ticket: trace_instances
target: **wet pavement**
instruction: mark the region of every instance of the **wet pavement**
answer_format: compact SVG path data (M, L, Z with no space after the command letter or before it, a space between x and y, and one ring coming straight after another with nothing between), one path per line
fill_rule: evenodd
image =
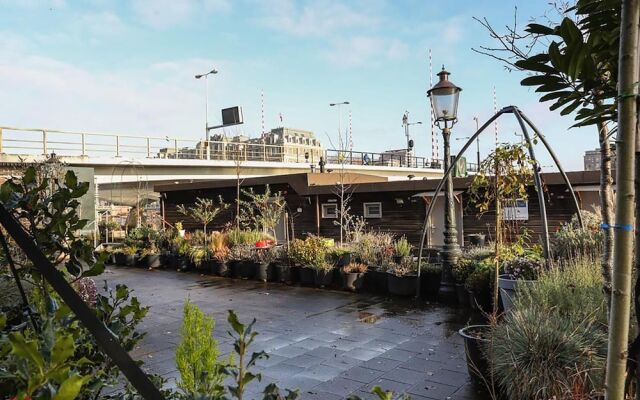
M469 320L465 310L396 298L238 280L171 271L110 267L102 277L112 286L119 282L127 284L144 305L152 306L139 328L148 334L142 343L131 355L144 361L147 369L164 376L173 384L178 376L174 361L174 351L178 342L184 301L187 297L216 320L214 335L218 340L220 352L225 355L232 351L232 342L228 334L227 310L233 309L244 324L255 318L257 335L252 351L264 350L270 355L269 359L260 361L255 372L262 372L262 382L249 385L247 398L262 398L259 394L267 383L274 382L281 388L300 389L300 399L342 399L353 393L364 399L375 399L369 390L377 385L400 394L404 392L416 400L427 399L477 400L481 398L469 382L462 341L456 331Z

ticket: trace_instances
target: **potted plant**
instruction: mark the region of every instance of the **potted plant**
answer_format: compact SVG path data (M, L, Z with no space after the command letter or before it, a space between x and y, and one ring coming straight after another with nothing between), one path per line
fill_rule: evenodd
M114 260L116 265L120 266L124 266L127 265L127 255L124 253L123 248L119 248L115 250L114 250L113 254Z
M327 261L327 256L332 242L327 241L327 239L316 236L310 236L305 240L307 248L307 260L309 267L311 267L313 271L313 281L317 287L329 286L333 281L333 265Z
M491 326L485 325L469 325L457 331L464 339L465 350L468 372L473 382L480 387L484 387L491 380L490 373L489 364L484 354L484 348L488 346Z
M209 239L207 248L209 261L205 263L211 273L220 276L226 275L228 269L226 263L229 257L229 250L227 243L226 235L221 232L213 232Z
M394 252L393 255L393 259L396 264L401 264L407 258L411 256L412 246L408 241L404 235L401 238L394 242L393 247Z
M181 271L189 269L189 261L191 246L189 242L183 237L178 236L173 239L172 245L175 256L175 266L176 270Z
M152 243L149 247L143 249L141 255L146 261L146 265L149 270L162 267L161 260L161 255L159 250L155 243Z
M364 278L368 268L367 264L354 262L346 265L342 268L342 272L343 278L342 278L344 289L352 291L359 291L362 287L364 283Z
M351 263L352 254L350 250L344 247L336 247L331 250L331 257L333 262L338 268L342 268L346 266Z
M465 287L469 293L469 299L471 308L476 309L480 309L486 312L490 312L492 307L491 292L491 287L493 275L493 264L492 260L486 260L477 264L476 268L468 277L465 283Z
M544 265L542 260L535 258L517 257L513 259L506 261L502 264L502 271L504 273L500 275L498 281L500 292L500 298L504 311L507 312L512 309L518 286L531 285L537 280L538 276Z
M203 268L203 260L205 260L207 256L207 251L203 246L197 245L199 246L192 246L189 250L189 257L191 262L197 269L202 270Z
M326 287L331 285L333 281L334 272L334 268L332 264L325 260L317 262L311 265L314 271L314 282L317 287Z
M230 260L234 260L229 266L232 277L240 279L252 279L255 275L255 264L253 260L255 248L252 245L242 244L231 247L230 252Z
M441 281L442 271L442 265L438 263L429 263L424 265L421 271L420 281L421 287L421 291L427 299L431 300L435 300L437 299Z
M291 263L296 267L299 280L302 285L313 285L315 281L314 275L314 271L311 267L311 247L309 244L308 240L295 239L289 244L288 257Z
M180 221L179 221L175 223L175 229L179 237L183 238L185 235L185 230L183 227L183 223Z
M462 257L452 268L452 275L454 279L455 283L457 297L459 305L466 306L468 307L470 303L469 300L469 293L465 287L465 283L468 277L475 269L477 261Z
M122 253L125 255L126 259L126 265L131 267L136 265L136 263L138 256L138 249L136 246L132 245L127 245L122 248Z
M257 266L255 272L255 279L259 281L265 282L268 280L273 280L273 278L269 279L273 274L271 266L277 258L278 254L275 245L270 247L257 247L254 253Z
M390 265L388 279L388 289L389 293L400 296L410 296L415 295L417 282L417 264L411 260L404 259L402 264L391 263Z

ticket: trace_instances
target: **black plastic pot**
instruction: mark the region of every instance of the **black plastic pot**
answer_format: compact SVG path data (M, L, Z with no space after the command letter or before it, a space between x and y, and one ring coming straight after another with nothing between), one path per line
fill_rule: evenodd
M437 300L440 287L441 279L441 272L423 272L421 275L421 294L426 298L430 300Z
M352 291L357 291L361 290L364 284L365 278L365 273L351 273L343 272L342 277L343 285L344 289Z
M216 260L212 260L211 267L211 273L218 276L225 276L229 273L229 269L228 268L227 263Z
M328 270L319 269L315 269L314 277L315 285L318 287L323 287L330 286L333 281L333 277L334 273L333 268Z
M146 256L147 267L150 269L154 269L159 268L162 266L160 254L150 254Z
M178 255L175 259L176 259L176 270L180 271L189 269L189 260L187 257Z
M410 296L415 295L416 291L417 280L417 276L415 275L397 276L392 274L388 274L388 290L390 294L401 296Z
M127 254L126 256L125 254L126 260L126 266L130 266L131 267L136 266L138 256L135 254Z
M299 272L299 280L302 285L307 285L311 286L315 284L315 273L313 268L304 266L305 267L300 267Z
M231 267L231 271L232 277L239 279L252 279L255 275L256 269L256 265L253 261L242 260L234 262Z
M289 266L289 272L290 282L292 283L296 283L300 282L300 273L301 267L299 266L291 265L293 266Z
M471 325L459 330L459 334L463 337L464 341L468 372L473 382L478 386L485 387L486 383L491 381L491 378L488 363L484 356L482 349L488 342L487 336L491 327L487 325Z
M147 255L143 256L142 255L138 255L135 264L136 267L141 267L145 268L148 266L147 261L148 256Z
M459 304L464 307L468 307L470 303L469 302L469 293L466 289L463 283L456 283L455 288L458 301L458 305Z
M381 271L377 269L373 268L369 268L368 272L365 274L364 281L364 290L372 293L379 294L386 294L388 291L388 276L389 274L385 271Z
M265 282L268 280L268 276L269 264L267 263L256 263L255 266L255 279L259 281Z
M127 265L127 255L119 252L114 254L115 262L115 264L119 266L123 266Z
M291 269L288 265L280 264L273 264L272 267L274 271L273 277L273 281L278 282L285 283L289 283L292 281L291 274Z
M209 259L205 259L207 260L201 260L201 261L197 268L198 272L204 274L208 274L212 272L213 268L213 266L216 262L216 261Z
M339 267L343 267L351 263L352 255L351 253L342 253L344 254L340 254L336 261L336 265Z

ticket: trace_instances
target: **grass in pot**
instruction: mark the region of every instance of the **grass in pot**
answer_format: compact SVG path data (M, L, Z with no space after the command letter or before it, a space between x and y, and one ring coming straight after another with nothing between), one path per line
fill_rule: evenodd
M414 261L405 259L401 264L391 263L390 265L388 277L388 290L390 294L401 296L410 296L415 295L418 281L417 280L417 263L413 262Z
M218 276L226 276L228 273L228 269L227 262L230 255L230 251L227 243L227 239L225 234L221 232L214 232L209 236L208 247L211 259L209 265L211 273Z
M363 263L352 262L342 268L343 281L343 285L344 289L355 292L361 290L364 284L365 276L369 267Z
M131 267L135 266L137 261L138 255L138 249L137 247L132 245L128 245L123 247L122 251L125 256L126 266L131 266Z
M401 238L394 242L393 247L393 260L396 264L400 264L407 258L411 256L412 246L408 241L404 235Z

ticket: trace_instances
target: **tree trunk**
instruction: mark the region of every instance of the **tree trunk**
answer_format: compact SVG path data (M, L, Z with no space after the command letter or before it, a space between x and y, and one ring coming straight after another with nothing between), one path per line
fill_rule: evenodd
M612 154L609 140L608 138L609 130L607 126L603 121L597 124L599 140L601 161L600 172L600 191L601 217L603 225L612 226L614 221L612 159ZM601 261L602 274L604 278L604 284L603 288L609 308L611 300L611 281L612 267L613 245L613 229L606 229L602 231L604 236L603 251Z
M637 122L635 95L638 91L636 86L638 63L637 57L638 33L638 25L640 18L640 0L622 0L622 7L620 33L619 72L618 91L619 96L618 107L618 127L616 179L616 199L611 307L609 325L609 335L605 384L607 400L620 400L624 399L629 326L634 232L633 233L635 195L634 191L636 126Z

